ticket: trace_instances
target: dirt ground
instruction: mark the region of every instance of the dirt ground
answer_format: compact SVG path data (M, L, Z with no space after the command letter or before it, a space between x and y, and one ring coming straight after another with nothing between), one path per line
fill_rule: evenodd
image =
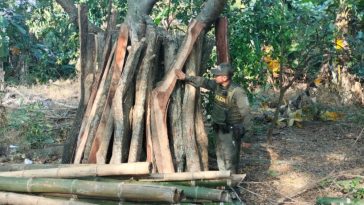
M335 180L347 176L364 175L364 137L363 135L364 123L360 124L353 123L348 120L341 120L343 121L329 122L315 121L303 123L303 128L292 127L284 128L279 130L274 133L272 145L267 144L266 136L264 132L256 136L253 144L253 148L244 152L242 159L243 173L247 173L246 180L240 185L241 197L247 204L259 205L264 204L315 204L316 198L325 196L336 197L344 197L349 195L342 192L334 183L323 186L324 181Z
M364 123L353 119L357 119L356 115L363 114L363 108L350 105L351 106L337 108L346 116L337 121L309 121L303 122L300 128L295 126L278 129L274 131L272 144L268 144L266 135L268 124L261 123L260 127L252 131L252 148L243 150L241 162L242 166L241 172L247 174L246 179L239 185L240 197L247 205L284 204L315 204L316 198L322 196L350 196L349 193L342 192L334 183L323 184L329 180L333 181L338 179L364 175L364 132ZM78 86L77 82L56 82L48 85L29 88L21 87L9 89L2 96L2 102L8 114L19 107L19 102L26 102L31 103L37 101L49 106L48 112L52 114L50 118L55 118L60 127L70 126L77 106L77 94ZM18 145L22 139L16 129L11 133L4 133L0 138L0 163L25 163L30 160L34 163L60 163L62 152L62 139L41 149L33 150L26 148L14 151L10 145Z

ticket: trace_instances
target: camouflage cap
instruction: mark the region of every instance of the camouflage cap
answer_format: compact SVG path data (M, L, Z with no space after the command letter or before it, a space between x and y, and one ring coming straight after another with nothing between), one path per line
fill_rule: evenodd
M221 75L231 75L233 72L231 65L228 63L221 63L221 64L212 69L211 68L211 73L214 75L218 76Z

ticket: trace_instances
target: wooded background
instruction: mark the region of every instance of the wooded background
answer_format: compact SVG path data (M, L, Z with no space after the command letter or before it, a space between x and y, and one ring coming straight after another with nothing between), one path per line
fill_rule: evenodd
M75 140L92 136L85 141L85 149L74 153L78 162L97 161L96 152L103 146L101 160L107 161L108 143L112 142L114 149L122 154L110 157L110 162L137 161L143 156L152 159L147 147L141 149L142 136L148 136L148 129L138 126L146 124L148 115L155 124L147 125L151 127L150 134L161 137L157 144L163 147L170 146L171 153L164 152L166 167L158 167L169 171L206 169L206 145L197 137L207 135L197 127L190 131L195 119L202 123L201 108L192 99L198 99L197 92L188 86L177 85L173 93L176 78L169 69L181 69L184 64L186 71L192 75L201 75L210 67L219 61L215 47L210 54L211 43L207 40L214 41L214 22L221 13L228 18L228 25L230 60L236 70L233 80L243 85L251 93L263 87L270 86L281 91L280 103L286 91L294 82L319 83L333 83L344 99L349 98L360 104L364 102L363 91L360 85L363 81L363 13L363 1L226 1L146 1L136 2L89 1L83 6L77 7L78 1L1 1L0 33L1 39L0 54L1 60L0 83L3 84L46 82L53 79L72 77L79 73L82 81L80 104L74 128L70 138ZM128 47L125 60L120 59L119 52L113 53L112 49L120 37L121 32L129 32L129 40L124 40ZM107 130L114 130L114 138L108 137L105 144L99 143L99 133L105 134ZM121 76L111 75L117 67L124 62L125 67ZM116 123L110 128L112 121L109 116L119 120L120 124ZM129 129L129 117L128 113L132 113L133 123ZM174 119L182 109L186 110L178 120ZM183 140L183 136L196 137L196 140ZM130 136L130 139L116 139L115 136ZM125 46L115 45L116 51L123 50ZM78 72L75 66L77 59L81 59ZM165 140L169 133L173 133L170 142ZM192 143L186 145L190 151L180 148L186 144L181 142ZM151 150L161 150L149 143ZM65 156L64 161L72 161L70 156ZM79 135L83 130L82 123L87 134ZM122 22L126 23L128 31L122 26ZM75 145L75 141L70 140L69 145ZM169 99L169 111L165 110ZM131 144L130 150L123 146ZM153 153L157 157L161 157L159 153ZM254 104L254 95L250 99ZM163 125L158 122L169 122ZM149 99L159 99L150 102Z

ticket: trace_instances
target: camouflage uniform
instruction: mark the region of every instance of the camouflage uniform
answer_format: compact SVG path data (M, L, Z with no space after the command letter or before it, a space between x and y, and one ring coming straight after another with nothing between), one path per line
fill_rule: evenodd
M214 102L211 116L213 123L213 127L217 137L216 142L216 153L219 170L229 170L236 174L239 168L240 151L241 139L244 134L244 129L243 122L249 111L249 103L246 94L242 88L236 84L232 82L226 87L218 84L213 80L208 79L196 76L187 76L185 80L190 84L196 87L202 87L214 92Z

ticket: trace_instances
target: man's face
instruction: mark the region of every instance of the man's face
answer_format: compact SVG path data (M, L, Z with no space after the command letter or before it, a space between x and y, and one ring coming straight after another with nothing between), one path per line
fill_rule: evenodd
M222 84L228 80L228 76L224 75L216 75L215 74L214 79L217 84Z

